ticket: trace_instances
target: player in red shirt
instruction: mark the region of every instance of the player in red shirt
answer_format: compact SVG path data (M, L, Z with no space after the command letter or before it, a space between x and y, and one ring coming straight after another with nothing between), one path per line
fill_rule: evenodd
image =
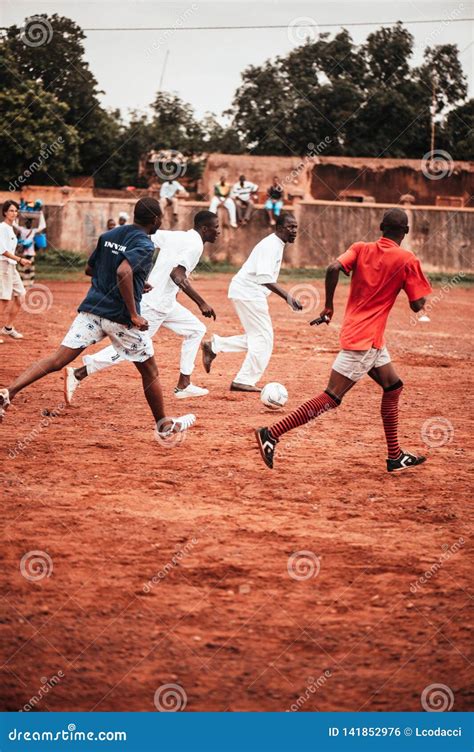
M340 335L341 350L334 361L326 390L304 404L269 428L261 428L256 431L257 442L263 459L268 467L272 468L276 445L283 434L338 406L346 392L366 373L383 388L381 413L388 449L387 470L391 472L421 464L427 458L411 454L401 449L398 440L398 406L403 384L396 372L385 344L384 332L388 316L400 291L404 290L408 297L410 308L417 313L425 305L425 297L433 290L423 273L419 261L412 252L401 248L400 244L409 230L407 213L400 209L394 208L385 212L380 227L383 234L378 241L371 243L357 242L328 267L326 275L326 302L321 315L328 324L333 315L333 299L340 272L352 275L350 291Z

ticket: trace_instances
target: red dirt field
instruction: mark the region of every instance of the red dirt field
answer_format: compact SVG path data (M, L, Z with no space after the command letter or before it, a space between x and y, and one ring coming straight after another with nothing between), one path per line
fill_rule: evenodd
M412 325L405 297L401 295L390 319L386 340L405 387L401 409L401 446L428 454L426 465L395 476L386 474L379 388L367 378L347 396L339 410L282 439L273 472L262 464L251 430L274 420L255 395L229 393L229 384L239 365L241 355L219 355L209 377L198 362L193 381L211 388L208 398L179 402L171 395L178 369L179 338L163 330L154 341L170 413L195 411L199 420L181 445L165 449L154 439L152 422L135 369L128 363L87 380L76 393L75 405L64 409L60 374L52 375L19 395L2 425L2 481L5 530L1 628L3 647L2 708L66 711L153 711L156 689L159 704L177 702L167 691L181 693L177 704L189 711L316 711L420 711L422 690L437 683L455 711L473 708L469 679L469 594L468 541L469 464L468 395L472 380L472 291L458 288L443 293L438 289L429 324ZM323 389L336 349L347 285L337 290L335 319L330 327L311 328L306 324L320 309L297 315L272 295L271 307L275 328L275 351L264 380L284 382L289 392L289 410ZM43 315L24 315L18 321L26 339L0 346L2 386L30 362L58 345L86 288L86 282L50 282L54 305ZM228 275L203 276L195 282L219 314L209 330L234 334L239 324L226 297ZM313 285L322 293L322 280L286 281L286 287ZM46 569L36 568L30 556L37 550ZM41 416L45 408L59 415Z

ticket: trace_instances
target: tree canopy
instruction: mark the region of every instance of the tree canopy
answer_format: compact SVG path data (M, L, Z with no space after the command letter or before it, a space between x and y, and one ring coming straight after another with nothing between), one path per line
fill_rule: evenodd
M190 156L213 151L275 155L302 155L325 139L324 155L421 158L430 148L431 120L436 117L436 147L448 150L453 159L472 159L474 102L467 99L467 86L456 45L447 44L427 47L420 67L411 67L414 39L401 23L373 31L362 45L356 46L345 28L333 36L322 34L315 40L308 40L285 55L245 69L223 124L213 112L199 119L192 107L173 92L157 91L147 112L130 112L126 121L119 110L109 111L101 105L101 90L85 58L84 33L78 24L66 17L42 14L36 17L49 31L47 44L25 44L24 29L11 25L0 41L0 74L3 86L0 98L2 163L0 181L9 186L23 174L25 182L64 184L73 175L93 175L97 186L116 187L139 185L138 162L148 151L171 148ZM36 159L40 153L48 155L42 160Z

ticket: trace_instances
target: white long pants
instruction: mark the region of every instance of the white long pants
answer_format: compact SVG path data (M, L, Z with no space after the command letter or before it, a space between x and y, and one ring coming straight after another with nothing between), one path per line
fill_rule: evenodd
M167 314L160 313L148 306L145 301L142 307L141 314L149 323L147 334L152 338L162 325L184 338L181 349L180 370L183 375L191 375L199 349L201 341L206 331L206 327L199 319L180 303L176 302L171 311ZM83 355L83 362L89 375L121 362L125 359L115 351L114 346L109 346L92 355Z
M211 201L209 211L217 214L218 208L221 204L228 210L231 225L236 225L236 208L235 203L233 199L229 197L226 198L224 202L221 202L217 196L214 196Z
M273 330L267 301L250 301L233 299L232 302L246 334L224 337L214 334L212 340L213 353L246 351L247 355L234 381L238 383L255 386L262 376L269 363L273 348Z

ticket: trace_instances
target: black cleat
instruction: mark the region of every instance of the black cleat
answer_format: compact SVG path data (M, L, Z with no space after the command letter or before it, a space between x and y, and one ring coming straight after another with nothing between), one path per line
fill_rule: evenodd
M258 445L262 458L269 469L273 469L273 461L275 449L278 442L278 440L273 438L270 433L268 428L264 427L256 430L255 433Z
M387 459L387 471L390 472L403 470L424 463L427 457L414 455L409 453L402 450L398 458L396 459Z

